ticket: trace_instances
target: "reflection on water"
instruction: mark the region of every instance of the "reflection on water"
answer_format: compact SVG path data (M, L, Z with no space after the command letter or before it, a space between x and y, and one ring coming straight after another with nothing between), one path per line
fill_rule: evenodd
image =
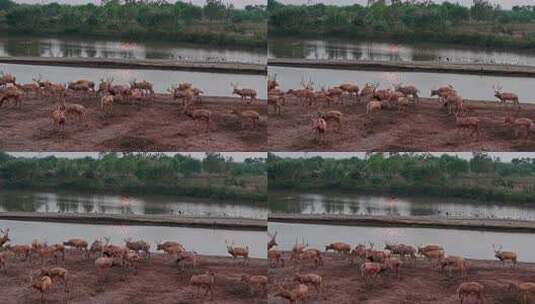
M504 91L511 91L517 94L521 103L534 103L531 86L533 82L532 78L517 77L485 76L443 73L411 72L358 71L344 70L278 67L269 66L269 74L276 74L282 90L286 90L300 87L302 79L312 80L316 88L333 86L349 82L355 83L361 87L368 82L378 82L381 88L389 88L398 83L409 84L417 86L420 92L420 96L429 97L431 89L435 89L440 86L450 84L454 86L461 96L467 99L482 100L497 100L494 96L493 86L501 86Z
M179 198L171 196L160 196L152 195L140 197L120 195L65 193L37 192L24 191L0 191L0 212L42 212L65 213L92 213L115 214L170 214L192 216L238 217L263 219L267 218L267 209L266 202L240 201L220 201L205 199Z
M205 95L218 96L232 96L232 89L231 82L237 82L240 87L246 87L256 89L259 98L266 98L265 81L265 76L261 75L226 74L216 73L181 71L146 70L130 69L112 69L65 67L57 66L41 66L10 64L0 64L0 70L11 73L17 77L17 81L22 83L31 82L32 78L36 78L40 75L44 78L54 82L65 83L78 79L90 79L98 84L101 79L113 78L114 84L126 84L135 79L139 80L143 79L153 83L155 91L162 93L167 93L167 89L180 82L189 82L203 90Z
M358 227L323 225L295 224L276 223L270 222L268 228L270 232L278 232L277 238L280 248L290 250L296 241L308 243L312 247L324 250L325 245L335 241L346 242L354 246L360 243L368 245L370 241L378 248L384 248L385 243L403 243L418 246L429 244L439 244L444 247L447 255L456 255L474 259L495 259L492 244L501 244L504 250L516 251L521 262L535 262L535 256L529 253L535 251L535 234L489 232L458 230L422 228L390 228L368 227Z
M494 202L481 202L466 200L446 198L398 197L373 196L343 193L294 193L270 192L269 199L269 207L272 212L279 213L359 215L372 216L451 216L485 218L499 218L523 220L535 220L535 207L525 204L519 205Z
M229 49L211 45L195 44L181 44L168 42L154 41L145 43L141 42L130 42L112 41L72 38L51 38L11 37L0 37L0 56L22 57L26 56L37 57L63 57L86 58L133 59L162 59L192 61L227 62L240 62L265 64L266 60L265 51L260 49Z
M269 41L268 48L268 58L292 58L318 60L367 60L400 62L423 61L464 63L490 64L535 65L535 55L530 52L523 52L512 50L495 50L473 47L460 47L453 45L445 45L426 43L416 43L412 44L363 41L325 40L301 40L293 38L274 38Z
M261 231L234 231L230 230L175 227L141 226L99 225L57 223L12 221L0 220L0 228L5 229L9 227L11 244L29 244L34 238L51 243L58 243L70 238L78 237L86 239L90 242L99 238L110 237L113 244L123 244L123 239L128 238L145 240L151 244L151 251L156 251L156 245L158 241L167 240L177 240L188 249L196 251L203 255L209 255L228 256L225 244L225 239L238 245L249 246L251 257L266 258L266 233Z

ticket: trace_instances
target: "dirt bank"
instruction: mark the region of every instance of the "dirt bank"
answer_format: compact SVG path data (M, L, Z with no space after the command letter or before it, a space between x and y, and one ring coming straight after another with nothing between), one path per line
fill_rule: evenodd
M356 265L351 266L348 261L329 253L324 258L324 265L315 269L311 266L303 266L297 269L293 265L285 267L270 268L269 273L271 285L269 291L269 303L276 304L284 304L288 302L278 297L272 297L278 289L276 283L286 280L289 286L295 272L307 273L311 272L321 275L324 280L320 295L312 291L307 300L308 304L330 303L347 304L459 304L456 291L459 285L463 280L457 272L453 271L450 278L447 273L432 268L431 264L420 259L413 265L402 265L401 280L397 279L393 273L382 274L376 281L371 281L368 286L360 276ZM533 281L533 273L535 269L535 264L519 263L517 267L503 266L496 261L467 260L468 268L466 281L477 281L484 285L485 289L484 295L486 304L519 304L513 292L508 290L509 282L518 282ZM464 304L476 303L473 298ZM286 252L285 257L290 256Z
M170 257L157 254L153 254L150 262L144 262L139 266L137 275L132 271L127 273L120 267L111 269L106 277L98 276L94 264L94 257L90 259L81 258L78 253L71 253L67 255L64 267L69 271L67 301L63 302L64 295L61 283L50 290L46 297L48 304L59 303L100 303L104 304L119 303L170 303L174 304L215 303L227 304L236 303L267 303L264 297L251 296L246 285L239 281L243 274L255 275L260 274L266 275L266 261L259 259L251 259L249 265L245 266L227 257L219 257L201 256L198 269L182 271L174 264L174 260ZM0 304L39 303L39 293L28 288L29 272L40 268L40 262L34 261L33 265L27 262L18 262L10 264L6 273L0 273L0 291L2 295ZM216 272L214 292L214 301L208 301L209 297L197 297L194 289L189 286L189 281L192 274L204 273L210 271Z
M267 229L267 221L254 219L240 218L204 217L171 216L169 215L133 215L95 214L51 213L21 212L0 212L0 220L11 220L28 221L49 222L91 224L118 225L135 225L158 226L185 227L191 227L221 229L245 230L264 231Z
M0 150L11 151L70 151L190 151L266 151L266 138L267 116L265 102L261 101L251 105L240 102L239 98L205 96L201 105L195 104L194 109L207 109L211 111L213 121L210 132L205 132L205 123L200 123L198 128L192 119L184 114L180 106L172 101L169 95L156 95L143 101L115 102L112 114L104 115L100 108L100 100L94 97L69 97L66 101L80 104L87 108L86 118L82 121L72 119L67 122L63 133L54 128L51 114L56 107L52 100L28 97L24 99L22 109L15 108L9 103L0 108ZM235 109L239 111L254 110L261 114L260 122L255 129L245 125L242 129L238 117L230 112Z
M428 62L396 62L363 60L330 60L328 59L322 60L283 58L274 58L268 60L270 66L272 66L333 69L354 70L412 72L427 72L448 73L463 74L504 76L531 77L535 77L535 67L531 66L496 64L470 64L450 63Z
M231 73L261 75L266 75L267 69L265 65L249 63L227 62L195 62L171 60L151 59L135 60L107 58L63 58L41 57L0 57L0 63L35 65L62 66L100 68L131 69L175 70L194 71L216 73Z
M500 219L491 219L452 217L424 216L371 216L349 215L326 215L294 214L269 214L268 222L294 223L357 226L390 227L404 227L435 228L446 229L488 231L527 233L535 233L535 222L531 221Z
M274 151L433 151L439 152L451 151L535 151L535 134L531 134L527 139L514 137L512 130L504 125L504 119L507 114L516 115L516 108L510 105L505 107L494 102L478 101L465 101L467 116L478 116L481 121L481 138L477 140L469 136L465 130L461 136L457 136L455 119L455 115L448 115L448 111L435 99L421 98L418 105L411 105L407 112L399 112L395 109L374 112L369 117L366 113L366 103L346 100L343 104L336 104L307 107L301 105L294 99L290 98L280 115L273 114L271 107L268 123L269 150ZM316 116L318 111L337 110L344 114L343 129L337 133L335 123L327 132L323 142L318 142L315 138L311 125L311 117ZM522 108L517 115L535 120L535 105L522 103Z

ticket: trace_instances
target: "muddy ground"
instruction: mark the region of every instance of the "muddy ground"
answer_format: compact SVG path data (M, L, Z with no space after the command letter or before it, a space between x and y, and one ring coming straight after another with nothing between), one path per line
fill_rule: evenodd
M80 122L76 118L68 119L63 133L54 127L51 114L55 108L55 100L30 97L25 97L21 110L9 103L5 104L0 108L0 150L11 151L177 151L265 151L267 139L267 109L264 101L249 105L241 102L239 98L221 97L203 97L203 104L195 104L193 109L209 109L212 113L213 122L210 132L205 131L205 124L201 123L198 128L191 118L183 114L181 106L171 100L170 95L156 95L141 101L120 101L115 103L111 114L105 115L100 109L100 100L93 96L69 96L67 102L78 103L87 108L86 118ZM255 110L262 116L255 130L248 123L241 128L239 118L230 112L235 109L240 110Z
M287 301L273 295L278 290L277 283L286 280L287 287L292 287L291 279L296 271L303 273L315 273L322 276L323 284L320 294L316 293L311 286L311 292L305 303L310 304L329 303L345 304L458 304L457 290L458 286L463 280L459 274L453 271L451 275L432 268L431 264L420 259L413 265L403 265L400 280L392 273L384 273L375 281L371 281L367 286L360 276L357 265L350 265L348 261L333 254L324 256L324 265L315 269L311 266L303 266L297 269L292 265L270 269L269 304L286 304ZM484 285L485 304L521 304L514 291L509 290L509 283L517 282L535 281L535 264L519 263L516 268L501 265L498 261L468 260L468 271L465 281L476 281ZM478 303L474 298L470 298L465 304ZM535 303L534 296L529 303ZM289 258L287 252L284 257Z
M281 115L274 114L271 106L268 122L268 146L271 151L437 151L535 151L535 134L531 133L527 139L522 136L514 137L513 130L504 125L504 119L507 114L530 118L535 121L535 105L524 103L518 113L512 105L504 106L495 102L475 101L465 101L467 116L478 116L481 120L481 138L470 137L468 130L457 137L455 115L449 115L447 110L436 99L420 98L420 104L412 104L407 112L399 112L395 109L378 111L370 116L366 115L366 105L364 101L359 102L346 98L344 104L336 104L307 107L297 104L297 99L289 98L287 105L282 108ZM323 141L317 140L312 130L311 117L316 116L318 111L338 110L344 114L343 129L337 132L335 123L329 128Z
M137 275L132 271L126 272L121 268L112 268L106 277L98 276L93 263L95 258L87 259L81 258L79 254L71 252L67 256L64 267L69 271L68 286L68 293L64 293L63 287L60 282L47 293L46 299L48 304L59 303L93 303L104 304L121 303L142 304L149 303L174 304L219 303L223 304L268 303L263 295L252 295L246 284L239 282L242 274L266 274L266 261L259 259L250 259L249 264L245 266L240 262L234 261L230 258L201 256L200 264L196 270L187 270L183 273L175 264L171 257L157 254L153 254L150 262L145 262L139 266ZM31 265L27 262L19 262L9 265L6 273L0 273L0 303L5 304L39 303L40 296L38 292L28 288L30 271L39 269L41 262L34 261ZM196 296L196 290L188 285L192 274L203 273L209 270L216 272L213 302L209 297Z

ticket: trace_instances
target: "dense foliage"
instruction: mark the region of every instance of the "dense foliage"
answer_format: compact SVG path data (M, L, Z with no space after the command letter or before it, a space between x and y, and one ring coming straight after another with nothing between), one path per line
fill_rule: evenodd
M485 46L500 46L535 47L535 6L516 6L511 10L503 10L498 6L494 6L485 0L473 0L473 5L468 7L448 2L438 4L431 1L392 1L392 5L386 5L384 1L370 1L371 5L365 6L357 5L347 6L330 6L322 4L310 5L284 5L274 0L268 0L268 10L270 14L269 27L270 34L308 36L327 38L332 37L341 37L375 39L389 39L415 41L457 43Z
M369 154L366 158L332 159L316 157L295 159L278 157L272 154L268 155L268 171L269 189L308 190L347 190L351 191L386 194L451 196L484 200L497 200L521 202L533 202L535 198L535 159L526 158L516 159L509 163L494 159L483 153L474 153L470 160L444 154L439 157L428 154L405 154L391 153L387 156L381 153Z
M103 154L97 159L93 158L69 159L52 157L40 158L32 158L14 157L4 153L0 153L0 187L11 188L50 188L61 190L144 193L163 194L173 194L226 199L266 199L266 176L265 159L248 158L243 162L235 162L216 153L207 153L205 158L201 160L178 154L173 156L169 156L162 154L130 154L118 155L113 153Z
M221 0L208 0L204 7L196 6L185 1L178 1L174 4L166 1L156 0L152 1L144 0L103 0L101 5L88 4L84 5L61 5L57 3L42 5L16 4L9 0L0 0L0 28L12 33L24 33L38 35L63 34L101 36L107 36L117 38L144 39L163 39L171 41L177 41L232 45L264 46L266 37L266 12L263 7L249 6L244 9L240 10L230 6L225 6Z

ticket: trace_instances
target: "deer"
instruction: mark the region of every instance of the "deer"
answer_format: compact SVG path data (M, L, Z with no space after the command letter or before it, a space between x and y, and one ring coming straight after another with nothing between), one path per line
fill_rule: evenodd
M4 248L10 251L14 254L15 258L21 258L22 256L22 261L27 261L29 257L31 262L31 254L30 256L31 251L31 247L28 245L11 245L7 244Z
M504 125L509 125L514 131L514 137L518 137L519 132L524 133L524 137L527 138L531 129L533 125L533 121L531 119L522 117L523 118L514 118L510 116L507 116L504 121Z
M199 122L204 120L206 124L206 128L205 129L207 132L210 131L210 125L212 121L212 112L208 110L203 109L191 110L190 108L186 108L184 112L185 115L190 117L191 118L192 118L195 123L195 126L198 127Z
M27 96L29 96L31 92L32 94L33 92L34 96L39 96L40 90L40 88L38 84L34 83L28 83L26 84L15 84L16 87L20 90Z
M65 248L62 244L57 244L49 246L45 243L44 246L43 246L36 250L38 254L41 258L41 262L43 266L47 260L51 257L54 257L55 264L59 263L58 262L58 255L61 254L62 258L63 262L64 261L65 255Z
M325 246L325 251L327 252L330 250L332 250L338 253L339 254L345 255L349 255L351 250L351 245L346 243L340 242L335 242Z
M444 257L439 260L440 264L441 270L448 268L448 270L451 277L451 272L452 268L457 268L463 278L466 274L466 263L464 258L459 256L447 256L449 257Z
M51 288L52 284L52 280L49 276L43 275L45 276L40 276L34 279L31 273L30 276L30 287L38 291L41 295L40 299L40 303L45 303L45 293Z
M529 300L534 298L535 294L535 283L531 282L523 282L521 283L510 283L509 286L509 290L513 291L517 293L520 299L520 304L529 304L530 302Z
M323 264L320 251L316 249L306 249L301 252L301 253L297 255L296 262L300 263L305 262L312 262L314 266L314 267L318 268L317 267Z
M339 132L342 126L343 119L343 115L340 111L332 110L331 111L323 112L318 112L318 117L322 118L323 119L328 123L331 121L336 123L338 132Z
M419 101L419 95L418 97L419 90L414 86L413 85L403 86L402 83L398 83L400 84L395 85L395 91L403 93L406 96L412 96L416 103L420 102Z
M276 239L278 232L273 233L267 232L270 239L267 244L267 250L269 250L276 246L278 246L278 242L277 244Z
M10 230L8 227L6 230L0 229L0 247L4 246L6 243L10 241L9 234Z
M277 266L280 264L283 268L285 263L283 258L282 256L282 252L278 250L272 249L270 251L269 249L267 254L269 263L272 268Z
M454 91L454 89L452 85L446 85L448 86L443 86L437 89L432 89L431 92L431 97L436 96L438 96L439 97L439 101L445 96L453 91Z
M241 280L239 281L246 283L250 289L251 295L255 295L255 290L257 291L259 290L263 293L260 295L265 296L267 293L267 286L268 280L267 276L261 275L242 275Z
M58 104L58 109L62 110L64 111L66 115L74 116L75 117L79 120L85 119L86 115L86 111L87 111L85 107L79 104L62 102L59 106Z
M69 82L67 85L67 89L72 91L77 92L87 93L91 91L94 91L94 87L95 85L93 82L85 80L79 80L75 82Z
M107 80L101 79L100 80L98 91L96 92L98 96L99 95L109 95L111 94L110 90L113 80L113 78L108 78Z
M367 107L366 113L368 116L371 115L372 112L381 111L379 110L383 109L383 104L381 101L375 100L373 100L369 102L368 101L366 109Z
M191 84L187 83L183 83L178 86L173 86L170 88L166 90L173 95L173 100L177 101L178 100L182 100L182 107L186 109L187 108L188 108L191 103L191 102L195 96L195 93L191 87Z
M273 107L275 113L279 115L281 114L281 111L282 105L284 102L284 96L268 94L268 105L272 107Z
M185 251L179 251L177 255L176 264L181 266L182 271L184 271L186 263L190 265L192 269L196 268L199 262L199 258L198 254L194 251L187 251L183 250Z
M154 92L152 83L148 82L149 81L144 80L137 82L135 78L134 80L130 82L130 88L133 89L139 89L143 95L154 95Z
M215 282L215 273L211 271L210 271L205 274L195 275L192 276L190 280L190 285L197 288L197 295L198 297L201 290L201 289L205 289L206 290L204 296L208 295L209 292L212 300L213 298L213 289Z
M325 133L327 129L327 123L324 118L319 117L321 118L315 118L317 119L312 118L312 130L314 131L315 135L315 140L321 142L323 141L325 137Z
M95 254L98 256L102 256L104 248L104 244L100 239L98 240L94 240L89 249L89 254L90 256L94 254Z
M386 270L386 266L384 264L373 262L366 262L361 265L360 270L361 277L363 277L366 283L367 284L368 284L370 277L376 279L377 279L378 275Z
M2 71L0 71L0 86L6 86L7 84L11 84L15 85L16 81L16 77L8 73L6 73Z
M520 108L520 104L517 95L513 93L507 92L501 92L502 88L500 85L499 87L493 86L493 89L495 93L494 96L499 99L498 103L503 103L504 105L508 102L506 101L511 101L514 106L515 104L519 110Z
M356 85L349 83L345 83L340 85L337 87L351 96L349 97L355 97L355 99L358 98L359 92L359 87Z
M11 251L5 250L4 251L0 251L0 270L1 270L5 273L7 273L7 263L10 256L12 254Z
M243 257L244 259L244 264L246 264L248 263L249 253L249 249L247 245L245 248L241 247L234 247L232 243L229 247L228 242L229 241L225 241L225 245L226 243L228 253L231 255L234 260L235 260L239 257Z
M99 277L105 276L112 267L121 266L122 266L122 262L118 262L115 258L103 256L104 257L100 257L95 260L94 264L97 270Z
M11 100L14 101L15 106L19 108L19 110L22 106L22 94L20 90L16 87L9 87L1 89L0 90L0 107L1 107L3 103Z
M246 121L250 121L252 125L252 128L255 129L260 118L260 114L257 112L253 110L240 111L236 110L231 110L231 114L237 115L240 120L240 127L243 128L244 126L244 122Z
M163 243L158 242L157 245L157 250L163 250L166 254L171 255L176 255L181 252L186 250L185 249L180 243L172 241L167 241Z
M279 85L279 83L277 81L277 76L275 73L272 78L268 79L268 86L267 84L268 92L269 92L278 87Z
M517 264L517 255L515 252L509 251L502 251L502 246L500 245L497 249L495 244L493 244L492 247L495 254L495 257L499 259L503 266L507 260L511 262L513 267Z
M150 259L150 244L149 244L143 240L132 241L131 239L124 239L125 245L129 250L132 250L136 252L136 253L143 252L146 257Z
M64 292L68 292L67 282L68 270L62 267L54 267L50 268L42 268L39 270L38 277L45 276L51 277L52 283L57 282L61 282L63 286L64 290Z
M114 96L112 95L103 95L100 102L101 110L105 113L112 113L113 111Z
M364 97L365 98L368 100L372 98L374 95L377 89L378 85L378 83L373 83L371 84L367 82L360 92L360 98Z
M56 110L52 112L52 114L53 124L55 128L60 130L62 132L64 131L64 127L66 123L67 119L66 116L65 111L60 109L56 109Z
M391 244L386 244L384 248L386 249L384 250L390 250L390 252L394 255L399 255L403 260L407 255L413 261L416 257L416 249L413 247L408 245L400 244L395 245Z
M87 241L82 239L76 238L74 239L70 239L66 241L63 242L63 246L68 246L76 249L79 250L81 257L85 252L87 255L88 251L87 249L88 245Z
M470 137L474 136L472 135L477 135L478 140L479 139L481 135L480 128L480 119L477 117L472 116L464 117L461 116L461 113L456 113L456 123L457 135L460 136L461 134L460 135L461 130L472 130L471 134L470 132Z
M311 273L304 274L296 273L294 276L294 281L295 281L302 284L309 284L313 286L318 294L322 293L321 292L322 278L321 276L317 274Z
M304 284L298 284L294 289L290 290L285 288L281 285L278 286L278 291L272 296L276 297L280 297L286 299L291 303L297 303L297 301L304 301L308 294L308 287Z
M396 257L388 257L385 261L385 267L389 270L395 273L397 279L400 279L400 273L401 267L403 264L403 263L400 258Z
M459 285L459 286L457 290L457 293L460 300L460 303L463 304L465 299L471 296L474 296L478 301L478 303L482 304L484 303L483 296L484 286L481 284L477 282L464 282Z
M252 89L245 88L241 89L238 88L238 83L231 83L232 88L233 86L233 90L232 94L235 95L239 95L242 101L246 102L248 105L256 100L257 93L256 90Z

